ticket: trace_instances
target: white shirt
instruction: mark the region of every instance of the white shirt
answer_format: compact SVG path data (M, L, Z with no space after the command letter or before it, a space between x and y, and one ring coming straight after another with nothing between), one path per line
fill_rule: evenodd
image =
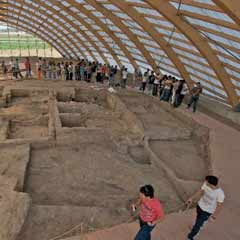
M212 214L213 213L215 212L217 205L217 203L223 203L225 198L225 195L222 189L221 188L215 189L210 188L205 182L201 188L204 192L203 196L201 198L198 203L199 206L202 210Z
M122 75L123 79L127 79L128 73L128 72L124 70L122 73Z
M145 82L143 83L147 82L147 78L149 78L147 76L143 76L142 82Z
M161 79L160 75L155 75L154 85L155 84L160 84L160 77Z
M184 95L186 95L188 92L188 87L186 83L185 84L184 82L183 87L181 91L181 94Z

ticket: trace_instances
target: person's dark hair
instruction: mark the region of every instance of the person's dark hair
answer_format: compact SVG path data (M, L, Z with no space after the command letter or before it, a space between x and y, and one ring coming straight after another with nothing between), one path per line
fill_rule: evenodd
M218 184L218 178L216 176L208 175L210 176L206 176L205 179L208 183L214 186L217 186Z
M147 197L153 198L154 196L154 188L150 185L145 185L140 188L140 192L146 196Z

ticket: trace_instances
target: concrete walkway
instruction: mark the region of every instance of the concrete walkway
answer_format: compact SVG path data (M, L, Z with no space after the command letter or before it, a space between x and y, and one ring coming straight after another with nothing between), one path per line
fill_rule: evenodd
M240 132L213 119L204 114L198 112L194 114L183 109L181 110L177 110L183 112L201 124L207 126L210 130L210 140L211 158L213 162L213 167L215 174L219 176L221 180L221 185L225 192L226 196L226 200L223 209L215 223L208 223L203 230L198 238L200 240L236 240L240 239L240 228L238 225L240 221L240 193L239 188L240 176L239 172L240 168ZM153 240L185 240L190 226L193 222L195 217L194 210L183 213L177 213L169 215L163 223L157 226L153 233ZM135 223L131 224L124 224L108 229L100 231L87 235L85 239L88 240L132 240L139 226ZM79 240L79 237L75 237L70 240Z

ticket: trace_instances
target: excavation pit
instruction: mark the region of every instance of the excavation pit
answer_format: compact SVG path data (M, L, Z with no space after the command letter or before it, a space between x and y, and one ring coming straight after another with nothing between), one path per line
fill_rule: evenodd
M12 121L10 123L10 128L8 134L8 139L29 139L33 138L35 139L45 137L49 136L48 135L48 128L47 124L45 125L33 125L28 123Z
M60 114L60 118L62 126L62 127L67 128L72 128L87 127L86 122L86 117L83 116L83 114L79 114L75 113L73 114Z
M6 108L2 108L0 111L0 116L9 121L8 135L7 139L29 139L47 137L49 133L48 131L49 117L49 99L47 90L40 90L32 89L34 90L26 89L11 89L11 100L8 104Z
M63 88L60 81L58 89L46 91L33 93L30 89L12 92L11 100L6 108L1 108L0 115L5 126L1 131L5 134L8 125L9 129L8 137L11 143L20 139L41 139L51 133L54 138L43 144L35 143L31 144L29 162L24 183L23 191L30 195L32 202L25 224L17 240L47 240L55 237L82 223L84 227L64 237L72 237L84 232L89 232L127 222L130 218L130 203L135 200L138 195L139 187L147 183L154 185L156 194L163 204L166 212L177 211L183 204L184 193L177 184L191 183L189 193L193 193L207 172L203 151L203 141L199 133L194 135L195 129L156 104L152 98L126 91L123 95L119 94L111 94L104 90L89 89L83 88ZM183 170L180 165L188 165L192 167L187 167ZM175 152L179 152L184 155L179 157ZM4 164L4 170L9 166ZM168 174L170 169L174 174ZM191 176L187 177L188 170Z
M107 94L106 90L102 90L86 89L76 89L75 94L75 98L73 99L77 102L82 102L96 104L103 107L108 108L107 99Z

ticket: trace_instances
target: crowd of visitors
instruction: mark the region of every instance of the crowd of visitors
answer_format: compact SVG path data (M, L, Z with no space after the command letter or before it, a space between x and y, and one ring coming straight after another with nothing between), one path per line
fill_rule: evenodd
M96 78L96 82L102 83L106 80L109 80L109 85L115 86L114 81L118 70L117 66L112 66L105 64L83 60L77 61L65 61L49 60L40 58L35 63L36 67L36 71L33 71L36 73L37 79L42 80L48 79L49 80L73 80L90 82L95 74ZM32 67L33 63L31 63L28 56L20 68L20 63L18 58L10 61L6 65L5 61L2 61L1 66L1 70L4 75L11 74L14 79L24 78L22 77L28 78L32 77ZM23 72L26 74L23 77Z
M105 64L103 64L96 62L87 61L83 59L79 61L59 62L52 61L52 60L48 61L45 59L39 59L36 65L37 73L37 77L39 80L44 79L58 79L69 81L75 80L80 81L92 82L95 76L96 82L101 83L108 81L110 86L115 86L115 76L118 71L118 66L112 66Z
M12 77L16 79L19 79L19 76L22 80L23 76L23 73L22 75L23 69L21 69L19 60L17 57L14 62L11 58L7 65L4 60L3 60L1 64L1 68L3 75L7 80L8 78L8 74L12 74ZM26 76L24 77L28 78L31 76L32 76L31 70L31 66L29 58L26 58L25 62L24 63L24 71L26 72Z
M129 75L128 70L124 65L120 70L120 74L119 77L115 77L118 72L118 66L111 66L107 64L103 64L96 62L91 62L83 59L78 61L65 61L50 60L39 58L36 64L36 75L39 80L60 80L73 81L71 80L91 82L95 80L98 83L107 83L111 87L118 87L125 88L128 84ZM202 87L200 83L196 83L191 89L189 89L184 79L178 79L169 75L162 75L160 70L152 71L148 68L143 74L140 69L136 68L133 74L131 84L133 88L137 87L140 83L140 91L144 92L153 96L159 97L160 101L168 102L175 108L179 107L182 103L186 95L190 93L191 97L187 108L193 107L193 112L195 112L197 107L197 103L202 92ZM1 66L3 74L7 75L8 71L12 73L13 78L18 79L23 77L22 71L19 66L19 61L17 57L14 62L10 61L8 67L3 60ZM29 58L25 58L24 65L25 78L32 78L32 65L30 62Z
M141 82L140 91L145 92L153 96L158 96L161 101L169 102L175 108L179 107L182 103L186 95L190 93L191 97L188 106L189 109L193 104L193 112L197 111L196 110L197 104L199 97L202 92L202 87L200 82L194 84L193 88L189 89L184 79L180 79L180 80L170 75L162 75L159 70L155 72L148 69L142 74L141 70L136 69L134 73L134 78Z

